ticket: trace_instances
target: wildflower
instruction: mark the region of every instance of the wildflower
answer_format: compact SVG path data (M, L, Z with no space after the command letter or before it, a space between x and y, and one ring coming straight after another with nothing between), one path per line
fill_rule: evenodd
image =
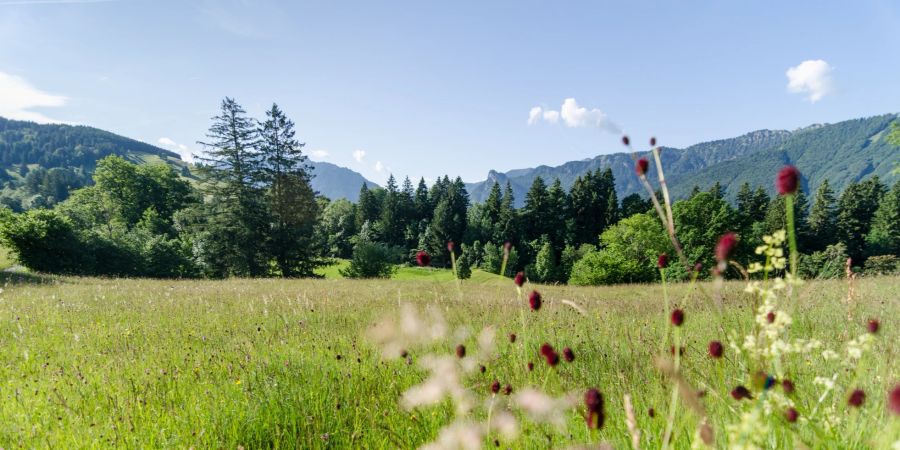
M864 391L860 389L857 389L852 392L848 398L848 404L853 407L861 407L865 400L865 395Z
M532 362L528 362L526 367L529 372L533 371L534 367L534 363Z
M658 256L658 259L657 264L659 269L663 269L667 268L669 263L668 256L666 253L663 253Z
M605 417L604 416L604 400L602 395L596 388L591 388L585 394L585 405L587 410L586 421L589 428L594 429L600 429L603 425Z
M494 380L490 387L491 393L495 394L499 393L501 387L499 382L498 380Z
M683 324L684 320L684 311L681 309L674 309L671 314L671 320L672 324L679 327Z
M453 241L449 241L447 244L447 251L453 253L455 248L455 244Z
M427 252L423 251L419 251L416 255L416 261L419 266L424 267L431 265L431 257Z
M767 322L770 323L774 323L776 317L776 313L773 311L771 311L767 313L766 318Z
M571 348L567 347L566 346L563 350L563 356L565 360L565 361L570 363L574 361L575 357L575 356Z
M718 359L723 356L724 348L721 342L717 341L711 341L708 346L709 355L713 358Z
M508 253L511 250L512 246L511 242L507 241L504 244L504 251Z
M651 137L650 142L650 146L655 148L657 141L655 137Z
M556 366L559 362L559 354L555 351L551 345L545 343L540 347L540 352L546 361L548 365L552 367Z
M479 372L481 373L485 373L486 371L486 367L483 365L479 365Z
M525 277L524 273L520 271L515 275L514 279L514 283L519 287L523 286L525 281Z
M900 384L897 384L889 393L887 402L889 410L894 414L900 416Z
M786 410L785 415L785 419L790 423L794 423L798 420L799 415L798 411L795 408L791 407Z
M503 388L503 394L508 396L509 395L513 392L513 389L511 385L510 384L506 384Z
M679 355L682 356L685 354L685 347L683 346L682 345L679 349ZM675 346L673 345L674 346L670 346L670 354L674 356L675 354Z
M629 146L630 144L630 140L628 136L627 135L623 135L621 141L622 139L622 143L626 146Z
M541 307L542 302L542 298L539 292L533 290L529 296L529 305L532 311L538 311Z
M700 272L703 266L702 267L702 263L698 262L697 261L693 267L693 271L696 272Z
M461 359L465 357L466 355L466 348L464 345L460 344L455 348L456 356Z
M736 400L749 399L753 399L752 395L749 390L745 386L740 385L731 391L731 396Z
M782 389L784 393L789 395L793 393L795 391L795 387L794 383L790 380L788 379L784 379L781 384L782 385Z
M652 408L649 408L647 412L649 417L652 418L656 417L655 416L655 409L651 407Z
M556 398L550 397L541 391L531 388L526 388L514 396L513 403L524 412L533 420L540 423L550 423L560 427L564 426L566 422L567 412L573 405L573 399L566 397ZM476 446L470 448L480 448Z
M736 234L732 232L728 232L720 237L715 250L717 260L721 262L729 260L736 248L738 239Z
M777 174L775 185L780 195L788 195L796 193L798 187L799 171L793 165L786 165Z
M517 336L515 333L511 333L510 335L509 333L509 339L510 343L515 343L517 338Z
M876 319L868 319L867 328L869 332L869 333L876 334L878 331L880 327L880 322Z
M635 169L636 173L640 176L644 176L647 172L649 167L649 161L645 158L641 158L636 162Z

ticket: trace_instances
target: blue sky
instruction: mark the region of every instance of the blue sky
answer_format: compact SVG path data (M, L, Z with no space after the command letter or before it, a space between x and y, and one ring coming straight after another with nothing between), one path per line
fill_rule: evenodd
M0 0L0 116L91 125L185 153L195 152L223 96L234 96L250 113L259 117L274 100L291 116L312 157L349 167L380 183L388 174L433 177L447 172L473 182L483 179L489 169L503 170L564 162L619 151L618 134L622 129L640 143L655 135L661 144L678 147L764 128L791 129L811 124L900 111L900 3L888 1L824 2L820 1L564 2L533 1L285 2L237 0Z

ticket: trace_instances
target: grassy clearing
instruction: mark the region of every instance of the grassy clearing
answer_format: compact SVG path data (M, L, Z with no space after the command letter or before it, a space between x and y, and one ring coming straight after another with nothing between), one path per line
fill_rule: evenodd
M487 373L471 375L464 383L485 395L493 378L519 389L544 383L555 394L597 386L607 395L607 425L592 439L578 411L571 411L566 432L522 420L520 437L507 445L516 448L558 447L602 440L624 449L629 447L621 403L624 392L632 393L645 448L659 447L670 390L649 364L659 345L664 315L660 286L621 286L604 288L540 287L546 302L541 312L526 314L510 282L491 285L470 281L461 284L421 281L279 280L171 281L48 278L7 274L7 284L0 298L0 440L4 447L100 448L104 447L229 448L412 448L432 440L453 415L450 403L410 412L398 408L398 397L405 389L422 381L424 374L415 363L427 349L413 351L411 366L400 360L384 360L363 337L364 330L386 314L396 314L399 302L438 305L451 324L471 330L470 337L432 347L432 351L451 352L458 342L473 346L477 332L487 325L497 326L501 358L485 362ZM871 394L863 409L824 436L841 442L840 448L885 448L885 439L900 439L900 421L886 417L884 394L889 384L900 378L896 341L900 341L900 278L861 279L853 320L848 324L844 282L807 283L792 310L795 336L815 337L831 344L864 333L864 317L881 317L882 325L874 352L866 360L867 370L857 383ZM687 296L686 285L669 288L688 315L682 334L687 343L684 364L689 381L708 390L705 402L720 439L726 423L736 422L728 391L747 380L733 378L736 359L714 362L706 356L707 341L727 338L730 329L742 337L752 326L750 302L739 283L726 285L727 299L723 315L698 296ZM802 414L810 414L819 389L811 379L840 370L836 363L825 363L816 353L790 360ZM549 372L536 355L538 346L544 341L574 348L576 361ZM680 411L675 430L675 448L688 448L696 419ZM772 447L791 447L796 437L780 434ZM571 299L586 309L588 318L560 302ZM845 387L839 387L834 403L844 411ZM809 442L819 442L812 432L801 428L800 437ZM520 335L515 345L502 338L512 331ZM538 365L532 373L524 368L529 360ZM648 407L657 410L656 418L648 417Z
M441 269L429 267L405 266L399 266L391 279L395 280L418 281L445 282L445 283L454 282L455 278L451 269ZM344 279L339 270L349 267L349 260L338 260L335 264L323 267L315 271L319 275L330 280ZM470 283L502 283L510 281L510 280L495 274L477 269L473 269L471 278L465 282Z

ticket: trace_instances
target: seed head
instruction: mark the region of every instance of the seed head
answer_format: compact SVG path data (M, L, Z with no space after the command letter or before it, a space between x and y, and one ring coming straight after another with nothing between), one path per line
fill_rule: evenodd
M866 395L865 397L865 392L861 389L855 389L848 398L848 404L853 407L861 407L865 401Z
M897 384L888 394L888 398L887 403L888 409L895 415L900 416L900 384Z
M532 291L529 297L529 305L532 311L537 311L541 308L542 302L542 298L540 293L536 291Z
M667 253L663 253L658 256L658 259L657 264L659 269L664 269L668 267L669 261Z
M499 381L498 380L494 380L491 385L490 388L492 394L496 394L499 393L501 386Z
M593 429L598 429L602 428L605 419L604 410L604 400L602 394L597 389L593 388L585 392L585 405L587 413L585 417L588 428Z
M798 411L795 408L791 407L786 410L785 415L785 419L790 423L794 423L798 420L799 415Z
M782 385L782 389L785 394L790 395L795 391L795 387L794 383L790 380L788 379L784 379L781 384Z
M563 350L563 356L565 360L565 361L570 363L574 361L575 357L574 353L570 347L565 347Z
M711 341L708 346L708 350L710 357L717 359L721 358L724 352L724 348L723 344L719 341Z
M728 261L734 252L737 245L738 239L736 234L732 232L728 232L720 237L715 250L717 260L723 262Z
M465 357L466 355L466 348L464 345L460 344L455 348L456 356L461 359Z
M736 400L749 399L753 399L752 395L748 389L741 384L731 391L731 396Z
M514 282L518 287L522 287L524 285L525 279L525 274L521 271L516 274L514 278Z
M427 252L423 251L419 251L416 255L416 261L419 266L424 267L431 265L431 257Z
M503 388L503 394L508 396L509 395L513 392L513 389L511 385L510 384L506 384Z
M553 353L554 351L553 347L548 343L545 343L541 345L540 350L540 354L545 357L549 354Z
M873 318L868 320L867 327L868 331L872 334L876 334L878 331L880 327L880 322L876 319Z
M649 167L649 161L645 158L641 158L636 162L635 169L636 173L640 176L644 176L647 172Z
M800 172L793 165L786 165L778 172L775 183L777 190L780 195L788 195L796 193L798 189Z
M681 309L674 309L671 314L671 320L672 324L679 327L683 324L684 320L684 311Z
M655 409L651 407L652 408L649 408L647 412L649 417L652 418L656 417L655 416Z

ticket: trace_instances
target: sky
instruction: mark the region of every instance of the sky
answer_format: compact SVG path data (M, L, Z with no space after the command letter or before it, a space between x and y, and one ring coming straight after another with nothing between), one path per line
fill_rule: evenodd
M900 111L900 2L885 0L842 2L804 1L628 1L370 1L131 0L0 0L0 116L17 119L90 125L179 152L187 158L203 149L199 146L224 96L233 97L258 119L274 101L291 117L310 157L348 167L381 184L389 175L433 178L446 173L471 182L483 180L489 171L559 164L623 150L618 140L624 132L640 143L655 135L663 146L681 147L761 129L788 129Z

